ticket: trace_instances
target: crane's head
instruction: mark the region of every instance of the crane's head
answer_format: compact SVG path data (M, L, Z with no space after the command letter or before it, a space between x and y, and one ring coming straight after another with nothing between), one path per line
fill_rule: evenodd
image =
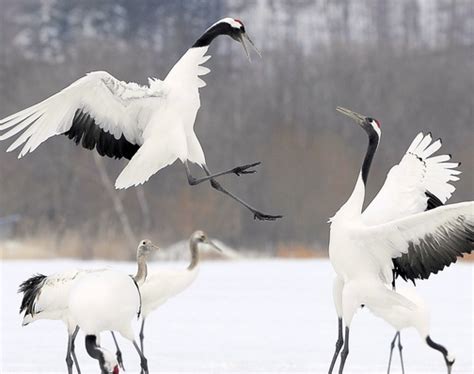
M381 133L381 125L379 121L371 117L365 116L357 113L348 109L338 106L337 111L351 118L363 128L368 134L370 136L376 134L380 139Z
M243 23L241 20L227 17L218 21L211 26L206 31L196 42L192 47L202 47L207 46L211 43L213 39L219 35L228 35L234 40L242 44L243 48L250 62L250 55L247 46L247 42L257 53L261 58L261 54L247 34Z
M149 240L144 240L140 241L137 251L137 255L139 256L142 255L147 256L154 250L159 250L159 247L155 245Z
M115 354L113 354L106 349L101 347L102 348L99 348L102 353L103 359L103 361L99 359L99 363L101 370L102 373L107 374L119 374L119 364L116 358Z
M195 243L198 247L201 245L207 245L211 247L215 250L221 253L222 253L222 250L212 241L208 238L206 233L205 232L201 230L197 230L192 234L190 239L191 243L191 244Z

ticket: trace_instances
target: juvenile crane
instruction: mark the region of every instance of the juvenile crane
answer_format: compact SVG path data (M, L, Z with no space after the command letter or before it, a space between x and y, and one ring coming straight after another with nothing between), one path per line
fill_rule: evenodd
M20 309L20 313L24 312L23 327L40 319L55 320L62 320L66 325L68 332L68 339L66 361L69 374L73 373L72 372L73 361L78 373L81 373L75 352L74 340L80 328L70 323L68 318L69 314L68 303L71 290L74 284L85 274L102 272L107 269L73 269L47 276L40 274L34 275L22 283L19 288L19 292L23 292L23 297ZM141 282L142 274L146 265L145 259L155 246L149 240L144 240L140 242L137 251L137 259L138 267L136 277ZM103 347L104 354L105 366L113 370L118 363L123 369L122 356L114 334L115 333L111 332L117 351L116 355L117 359L111 357Z
M349 351L349 331L352 318L359 307L365 306L398 329L406 326L399 326L394 311L403 311L405 317L412 316L411 323L420 333L430 347L441 352L450 372L453 361L444 347L433 342L426 329L419 328L415 323L415 305L409 299L388 288L398 274L405 279L428 278L430 274L436 273L457 260L458 256L472 252L474 245L474 205L472 201L442 206L455 188L447 182L457 180L457 163L448 163L449 156L430 156L440 148L441 141L432 142L431 135L419 134L412 143L400 164L392 168L382 189L362 214L366 185L371 164L381 136L380 122L338 106L338 111L350 117L366 131L369 139L369 145L354 189L349 199L330 220L331 224L329 252L331 262L337 274L333 288L333 294L338 320L338 337L335 353L329 369L331 373L343 344L339 373L342 373ZM436 209L424 210L438 205ZM343 337L343 323L345 328Z
M179 159L184 165L189 185L194 185L207 181L215 189L234 199L252 212L256 220L274 220L282 216L262 213L220 185L214 178L227 174L242 175L256 172L253 168L260 162L235 167L228 170L213 174L207 166L204 153L194 131L194 124L200 105L199 89L207 84L199 77L211 71L203 65L211 56L205 56L212 41L220 35L227 35L242 44L248 57L247 42L255 48L241 21L231 18L225 18L211 25L173 67L163 81L150 77L148 87L121 81L104 71L97 71L88 74L56 94L41 102L10 116L0 120L0 131L7 131L0 135L2 141L21 133L6 151L12 151L22 146L19 158L34 150L50 137L61 134L88 149L95 149L102 156L130 160L115 182L115 186L120 189L143 184L155 173ZM196 163L207 175L198 179L191 175L190 163Z
M144 283L140 287L142 299L142 322L139 336L142 353L144 349L144 331L145 321L149 314L155 310L169 299L177 295L189 287L195 280L198 274L199 268L199 251L202 246L207 245L220 252L222 252L220 248L208 238L208 236L203 231L199 230L193 233L190 238L189 244L191 255L191 260L187 269L181 270L157 269L149 272Z

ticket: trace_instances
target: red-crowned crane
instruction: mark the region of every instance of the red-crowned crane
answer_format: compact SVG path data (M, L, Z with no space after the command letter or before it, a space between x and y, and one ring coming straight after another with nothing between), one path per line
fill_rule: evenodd
M343 344L339 373L342 373L349 351L349 330L352 319L359 307L365 306L394 326L397 330L408 325L400 323L400 319L417 328L422 337L430 347L441 352L450 371L454 361L445 348L433 341L416 316L416 305L409 299L389 288L397 274L406 279L426 278L432 273L436 273L452 263L465 253L471 253L474 247L474 205L472 201L440 206L450 195L454 188L446 182L456 180L458 163L448 163L449 156L431 156L442 144L438 141L431 143L431 136L417 135L401 162L390 171L384 186L366 210L362 212L365 195L365 188L371 164L381 136L380 122L370 117L364 116L339 106L338 111L350 117L366 131L370 142L354 189L349 199L330 220L331 224L329 250L330 260L337 274L334 283L333 294L338 320L338 337L335 353L329 369L331 373ZM439 207L425 211L431 204ZM345 324L345 332L343 337L343 324Z
M237 201L251 211L257 220L274 220L282 216L262 213L221 186L214 178L227 174L237 175L254 173L259 162L240 166L218 173L211 173L206 163L205 156L194 130L194 125L200 105L199 89L207 84L199 77L211 72L203 64L211 57L206 55L212 41L220 35L227 35L242 44L248 57L246 42L253 46L241 21L231 18L224 18L214 24L193 44L173 67L163 81L151 77L147 86L123 82L104 71L97 71L88 74L42 102L0 120L1 141L20 134L6 151L12 151L22 146L19 157L33 151L42 143L52 136L62 134L88 149L95 149L102 157L125 158L130 160L115 182L115 186L120 189L143 184L155 173L179 159L184 164L189 185L195 185L209 180L212 187ZM207 175L199 179L191 176L190 163L196 163Z

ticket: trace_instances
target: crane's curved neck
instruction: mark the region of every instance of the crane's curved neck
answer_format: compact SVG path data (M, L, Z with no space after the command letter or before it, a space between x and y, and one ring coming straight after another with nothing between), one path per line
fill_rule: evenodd
M134 277L136 283L140 285L146 280L147 274L147 267L146 256L143 254L138 254L137 257L137 272L135 276Z
M365 196L365 190L368 177L372 161L379 143L380 138L375 131L368 133L369 141L367 149L361 169L356 184L352 193L348 201L344 204L344 208L346 212L352 213L357 215L361 214Z
M99 365L102 373L108 373L107 369L105 367L105 358L103 353L100 347L98 346L97 341L97 337L94 335L86 335L85 342L85 344L86 350L90 357L91 357L99 361Z
M190 271L196 268L199 263L199 258L198 243L195 241L191 241L190 245L191 259L190 263L186 269Z
M225 23L219 23L217 24L212 26L204 32L204 33L192 46L192 48L202 47L209 46L212 42L217 36L227 34L229 29L229 25Z

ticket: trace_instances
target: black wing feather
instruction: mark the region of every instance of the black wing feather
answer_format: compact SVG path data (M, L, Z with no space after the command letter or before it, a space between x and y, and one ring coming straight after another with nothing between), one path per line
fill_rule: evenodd
M427 234L424 238L415 243L409 242L408 252L397 258L393 259L395 274L402 277L405 280L428 279L431 274L435 274L451 264L456 262L458 258L470 253L474 250L474 225L466 221L464 216L459 216L456 221L450 224L449 227L441 227L434 233Z
M84 148L92 150L95 148L100 155L118 159L122 158L131 159L138 150L140 146L130 142L122 135L118 140L111 134L101 129L96 123L93 117L86 112L80 109L76 111L71 128L63 134L74 141L77 145L81 144Z

